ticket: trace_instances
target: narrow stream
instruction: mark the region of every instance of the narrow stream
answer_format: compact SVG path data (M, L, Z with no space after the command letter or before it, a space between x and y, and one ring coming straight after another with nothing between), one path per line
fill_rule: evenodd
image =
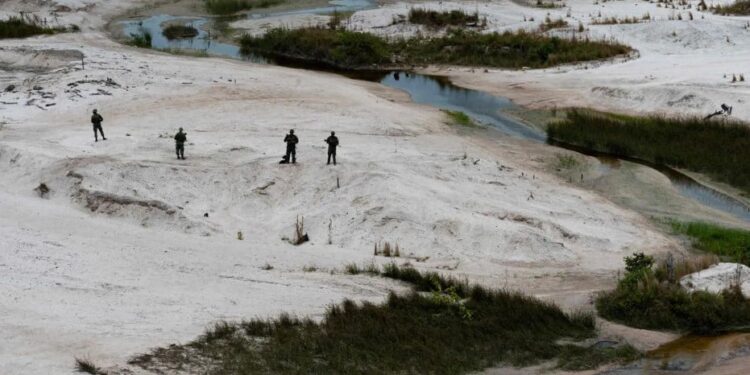
M547 142L546 132L530 127L503 114L503 110L513 108L514 104L508 99L491 95L485 92L457 87L445 78L423 75L404 71L384 72L338 72L355 79L372 81L407 92L414 102L444 109L463 112L482 124L493 127L508 135L536 142ZM210 38L210 28L213 20L208 17L176 17L168 15L158 15L143 19L122 21L124 35L147 33L152 34L152 48L171 50L175 49L205 53L210 55L250 61L258 63L286 65L301 68L317 68L309 64L302 64L254 55L242 55L238 46L215 41ZM739 200L699 183L691 177L672 169L633 159L623 159L656 169L667 177L681 194L706 206L725 212L746 222L750 222L750 208ZM334 0L327 6L309 9L298 9L280 12L254 13L247 16L253 18L261 18L297 14L327 14L337 11L354 11L375 7L375 2L370 0ZM199 35L194 38L170 41L161 34L164 23L177 22L193 25L199 30ZM611 163L612 156L602 154L566 145L556 145L594 157L616 169L620 165Z

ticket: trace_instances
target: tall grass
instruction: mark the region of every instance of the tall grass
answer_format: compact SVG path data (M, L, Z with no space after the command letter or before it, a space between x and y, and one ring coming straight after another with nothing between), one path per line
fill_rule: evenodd
M23 38L38 35L47 35L66 31L67 29L63 27L51 27L45 26L41 20L30 17L10 17L5 20L0 20L0 39ZM71 31L76 28L71 27Z
M260 37L244 36L240 41L244 53L258 52L271 55L289 57L324 63L331 66L348 69L387 65L393 62L400 65L421 64L441 64L514 68L530 67L541 68L555 65L608 58L630 52L629 47L613 42L573 38L569 39L522 31L486 34L471 31L453 30L444 36L435 38L421 37L399 40L389 40L366 33L312 27L292 30L274 29Z
M711 8L714 13L722 15L750 15L750 0L740 0L728 5L717 5Z
M600 294L596 300L596 307L602 317L638 328L682 331L703 334L710 334L750 324L750 301L744 297L739 287L735 286L719 294L715 294L702 291L688 292L679 285L679 278L670 279L660 266L661 271L655 272L650 264L638 268L630 269L620 281L614 290Z
M442 12L438 11L419 8L411 8L408 15L408 19L410 23L424 25L435 28L441 28L449 26L455 26L478 25L480 21L478 13L469 14L461 10L443 11Z
M223 15L227 15L258 8L266 8L281 4L287 0L205 0L205 6L208 11L213 14Z
M750 265L750 231L739 229L731 229L707 223L693 222L689 223L671 222L672 227L676 232L692 237L694 246L701 250L727 258L731 261Z
M638 352L615 352L592 348L577 349L557 342L562 338L582 339L594 335L594 320L591 314L565 314L555 305L513 292L493 290L436 275L391 265L382 272L383 276L406 281L414 285L414 291L403 295L391 293L383 304L358 303L348 300L330 307L320 322L283 315L271 320L254 319L240 323L221 323L190 344L155 350L151 353L134 358L130 363L147 369L162 366L190 366L200 362L206 364L204 373L215 374L265 373L288 374L456 374L479 370L500 363L522 366L558 359L560 367L571 368L576 367L593 368L604 362L632 359Z
M143 29L138 33L131 33L129 42L127 40L127 44L137 47L142 48L152 48L152 35L147 30Z
M736 121L710 122L697 118L640 117L611 114L580 110L568 111L566 120L548 126L548 134L551 140L558 141L619 156L636 158L658 164L687 169L708 175L720 181L731 184L750 193L750 169L747 164L750 159L750 125Z

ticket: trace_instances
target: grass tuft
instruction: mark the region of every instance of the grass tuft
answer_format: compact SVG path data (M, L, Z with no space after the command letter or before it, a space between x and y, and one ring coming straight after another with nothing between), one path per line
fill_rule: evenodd
M449 118L451 124L454 124L467 127L478 127L474 120L465 113L461 111L442 110Z
M105 373L89 360L80 358L75 358L75 369L77 372L86 373L93 375L105 375Z
M641 117L604 113L585 110L572 110L567 112L567 118L562 121L550 124L547 130L549 139L617 156L636 158L657 164L686 169L696 172L704 173L720 181L728 183L750 193L750 169L745 161L750 160L750 124L734 121L715 122L693 117L671 118L657 116Z

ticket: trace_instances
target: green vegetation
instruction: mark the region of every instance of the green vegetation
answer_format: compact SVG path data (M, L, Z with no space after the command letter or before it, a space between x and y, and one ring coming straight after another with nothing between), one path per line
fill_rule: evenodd
M552 18L546 17L544 21L540 26L540 31L545 32L553 29L562 28L569 26L569 24L564 19L560 18L556 20L554 20L550 19Z
M449 118L451 124L460 125L466 127L478 127L474 120L465 113L460 111L442 110Z
M193 38L199 34L198 30L194 27L190 25L173 25L175 24L165 27L162 32L165 37L170 40L176 39L187 38Z
M5 20L0 20L0 39L23 38L38 35L47 35L69 31L77 31L78 27L74 25L69 28L61 27L46 27L41 20L35 17L25 16L27 17L10 17Z
M248 54L254 52L275 56L281 56L316 62L343 69L369 68L373 66L390 65L392 61L401 65L422 64L442 64L472 66L487 66L519 69L523 67L542 68L561 64L602 59L629 53L631 48L614 42L573 38L569 39L522 31L486 34L471 31L453 30L444 36L432 38L422 37L400 40L387 40L378 36L365 33L311 27L293 30L273 29L261 37L245 36L241 38L242 52Z
M728 258L728 261L750 265L750 231L738 229L730 229L707 223L700 223L696 222L690 223L671 222L672 227L675 232L686 235L692 238L694 246L698 249L723 257Z
M601 317L639 328L652 329L675 330L703 334L714 333L750 324L750 301L743 296L739 287L735 286L718 294L699 291L691 293L679 286L679 280L683 275L697 271L709 265L703 259L696 263L686 262L671 265L666 262L653 269L653 258L640 254L635 254L626 258L627 270L624 276L619 282L615 290L601 294L596 298L596 307Z
M480 23L480 19L478 13L468 14L461 10L444 11L440 12L432 10L413 8L409 10L408 18L409 22L415 24L419 24L434 28L443 28L449 26L461 26L474 25L478 26Z
M383 304L358 303L348 300L330 307L320 322L283 315L271 320L256 319L239 323L219 323L195 341L185 345L172 345L132 359L129 363L146 368L192 368L208 374L453 374L479 370L500 363L524 366L557 359L560 368L593 368L603 363L635 359L640 355L629 347L602 349L557 343L564 338L576 340L594 336L594 320L591 314L565 314L555 305L513 292L488 289L462 281L391 264L378 271L379 275L409 282L414 291L401 295L391 293ZM348 269L361 269L349 265Z
M130 35L131 39L126 43L135 47L144 48L152 48L152 36L149 32L145 30L141 30L139 34L133 33Z
M750 0L739 0L727 6L718 5L711 8L714 13L722 15L750 15Z
M93 375L102 375L107 374L90 361L86 359L76 358L75 361L75 369L77 372L90 374Z
M662 165L686 169L706 174L720 181L728 183L750 193L750 170L747 166L747 160L750 160L750 125L735 121L711 122L698 118L639 117L611 114L582 110L573 110L568 112L565 120L548 125L547 133L551 140L569 144L622 157L631 157Z
M243 53L248 54L255 51L268 54L314 61L337 67L359 67L374 64L389 64L391 56L388 43L380 37L366 33L320 28L307 28L291 30L278 28L271 30L261 37L243 36L240 41Z
M579 160L574 156L569 154L561 154L559 153L555 155L556 159L555 168L560 169L572 169L576 167L580 164Z
M281 4L286 0L205 0L205 6L208 11L213 14L223 15L227 15L249 10L260 8L266 8Z

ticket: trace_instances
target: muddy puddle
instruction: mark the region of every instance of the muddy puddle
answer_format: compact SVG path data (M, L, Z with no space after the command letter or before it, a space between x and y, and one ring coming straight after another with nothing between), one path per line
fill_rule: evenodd
M689 335L663 345L656 349L646 353L644 359L623 367L603 372L602 374L615 375L653 375L710 373L710 369L726 364L732 360L750 355L750 333L742 332L736 332L713 336L699 336ZM739 372L731 371L731 373L743 374L750 373L750 368L745 372Z

